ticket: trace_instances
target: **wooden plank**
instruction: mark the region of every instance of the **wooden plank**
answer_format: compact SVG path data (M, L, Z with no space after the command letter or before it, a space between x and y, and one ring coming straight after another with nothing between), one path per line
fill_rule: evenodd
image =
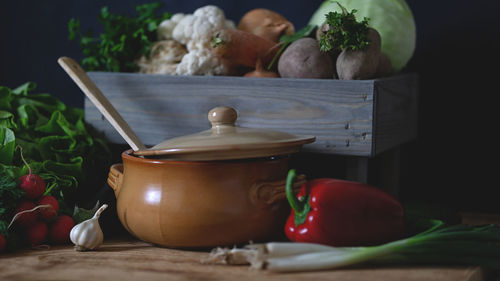
M0 255L0 280L27 280L31 281L46 280L64 280L68 281L79 280L118 280L122 281L135 280L168 280L172 281L183 280L237 280L241 281L260 280L264 281L283 280L293 281L314 280L320 281L324 280L349 281L365 280L378 281L431 281L435 280L446 281L479 281L484 280L484 274L480 267L439 266L363 267L324 271L282 274L251 270L246 266L209 265L200 262L208 256L208 251L192 251L161 248L133 239L108 240L98 251L84 252L77 252L70 246L59 246L48 249L21 251L14 254Z
M211 108L220 105L234 106L239 112L239 125L243 126L276 129L304 135L317 135L317 142L306 147L312 151L338 153L342 152L357 155L368 155L371 150L371 132L373 105L373 83L369 81L358 82L348 81L333 84L328 80L296 79L250 79L238 77L165 76L161 75L94 73L89 73L90 76L112 102L143 141L148 144L155 144L167 138L196 132L209 128L206 115ZM109 126L87 102L86 107L86 119L100 130L109 132ZM114 142L121 139L112 131L110 137Z
M209 128L206 115L211 108L220 105L227 105L237 108L240 117L238 123L243 126L276 129L300 135L315 135L318 141L305 147L305 151L333 154L373 157L374 94L381 96L385 95L384 80L367 80L357 81L314 79L277 79L207 76L176 76L122 73L89 72L89 76L118 110L144 143L152 145L169 138L197 132ZM102 117L93 105L86 99L85 106L85 120L104 133L112 142L123 143L121 138ZM390 128L385 134L383 127L377 131L379 135L390 139L385 146L398 144L408 139L398 139L399 135L395 128ZM388 79L404 85L412 79L413 75L404 75ZM393 98L392 94L378 101L382 104ZM380 106L379 112L390 114L391 110L385 110ZM378 123L391 125L383 119ZM413 87L412 83L403 87ZM397 88L388 86L389 90ZM377 84L378 90L373 89Z
M375 89L373 138L372 155L376 155L395 147L400 144L407 142L416 138L417 134L417 108L418 80L416 75L407 75L404 80L397 77L390 77L383 79L375 80Z

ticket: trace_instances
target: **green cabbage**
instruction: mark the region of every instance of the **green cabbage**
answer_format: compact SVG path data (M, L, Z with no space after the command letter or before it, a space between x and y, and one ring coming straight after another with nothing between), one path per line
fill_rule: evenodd
M404 0L340 0L336 1L328 0L322 3L318 9L313 15L309 22L310 25L320 26L325 20L325 14L332 11L342 12L337 2L343 6L349 11L356 9L356 17L359 21L365 17L369 18L369 25L375 29L380 33L382 40L382 52L388 55L395 70L401 70L408 63L414 52L416 44L416 28L412 12Z

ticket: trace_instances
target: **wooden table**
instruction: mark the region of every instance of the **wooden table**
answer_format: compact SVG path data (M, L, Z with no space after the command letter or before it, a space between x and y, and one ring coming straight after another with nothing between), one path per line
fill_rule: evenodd
M251 270L246 266L234 266L205 264L200 261L209 256L207 251L190 251L161 248L130 238L107 240L98 251L86 252L76 252L72 246L60 246L47 249L19 251L13 254L0 255L0 280L86 280L145 280L149 281L160 280L167 280L171 281L180 280L236 280L240 281L253 280L285 280L289 281L300 280L322 280L351 281L362 280L379 281L403 280L408 281L433 280L448 281L479 281L484 280L485 273L480 267L464 267L452 266L442 267L418 266L363 268L357 268L315 272L282 274Z

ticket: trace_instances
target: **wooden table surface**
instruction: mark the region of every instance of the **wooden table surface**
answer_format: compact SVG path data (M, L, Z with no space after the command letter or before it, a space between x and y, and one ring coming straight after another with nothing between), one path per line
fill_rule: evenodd
M208 251L192 251L169 249L158 247L130 238L121 238L106 241L98 251L78 252L70 245L53 247L49 249L23 250L12 254L0 255L0 280L114 280L126 281L131 280L145 280L149 281L160 280L188 280L192 281L205 280L236 280L240 281L253 280L285 280L289 281L300 280L320 280L353 281L361 280L380 281L402 280L409 281L430 281L434 280L447 281L479 281L484 280L485 273L480 267L437 266L369 267L301 273L272 273L264 271L252 270L247 266L235 266L207 264L200 262L208 256Z

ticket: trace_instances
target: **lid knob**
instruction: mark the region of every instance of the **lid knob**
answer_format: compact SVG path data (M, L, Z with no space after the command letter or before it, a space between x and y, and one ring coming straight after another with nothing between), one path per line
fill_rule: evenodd
M213 108L208 114L208 118L212 125L212 127L214 127L222 125L234 126L235 122L237 118L237 113L235 109L231 107L225 106L221 106L219 107Z

